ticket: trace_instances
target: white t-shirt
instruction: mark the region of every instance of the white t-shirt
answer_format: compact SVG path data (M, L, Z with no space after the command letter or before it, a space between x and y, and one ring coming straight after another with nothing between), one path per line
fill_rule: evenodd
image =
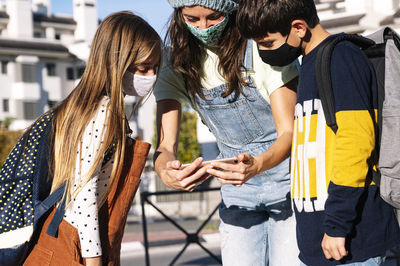
M100 239L98 215L99 206L102 195L106 191L108 182L111 174L113 163L113 158L103 166L101 162L87 184L82 189L68 207L65 212L64 219L78 230L82 253L84 258L101 256L102 252ZM84 178L92 166L104 140L104 135L107 128L106 123L108 98L104 97L97 112L87 126L83 134L81 142L81 147L78 147L75 172L75 182L74 189L81 182L81 178Z

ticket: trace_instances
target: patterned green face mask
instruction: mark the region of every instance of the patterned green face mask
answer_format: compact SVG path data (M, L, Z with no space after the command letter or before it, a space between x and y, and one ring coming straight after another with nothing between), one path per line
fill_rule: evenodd
M204 45L209 46L215 45L218 41L228 22L229 18L230 17L226 16L225 17L222 21L215 25L206 29L201 29L197 28L186 22L188 28L192 34L204 44Z

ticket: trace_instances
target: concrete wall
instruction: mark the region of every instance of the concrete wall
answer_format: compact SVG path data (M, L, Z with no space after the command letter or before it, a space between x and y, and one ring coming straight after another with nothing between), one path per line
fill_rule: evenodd
M33 22L32 17L31 4L29 0L7 0L6 4L8 5L6 9L9 16L9 21L7 27L8 37L15 38L28 39L33 37Z

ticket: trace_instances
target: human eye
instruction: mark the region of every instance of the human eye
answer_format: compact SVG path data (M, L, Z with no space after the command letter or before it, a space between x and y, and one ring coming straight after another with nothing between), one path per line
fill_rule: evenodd
M156 75L156 70L158 66L159 65L146 64L136 65L134 73L137 74L146 76L149 75Z
M225 15L221 12L217 12L219 13L214 13L208 16L207 18L210 20L215 20L219 19Z
M261 41L263 42L258 42L258 43L259 48L263 49L261 48L269 49L273 47L274 42L272 41Z
M138 65L135 67L135 71L133 72L142 73L140 74L145 74L149 71L149 67L145 65Z
M145 74L151 69L149 67L144 67L146 68L138 69L138 73L139 72L143 74Z
M191 22L195 22L199 21L199 18L191 16L187 16L187 14L185 17L186 21Z

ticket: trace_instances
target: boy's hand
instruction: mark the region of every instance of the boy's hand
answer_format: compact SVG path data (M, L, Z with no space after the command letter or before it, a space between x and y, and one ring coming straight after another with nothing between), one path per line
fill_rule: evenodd
M331 237L326 234L325 234L321 244L326 259L330 259L332 258L336 260L340 260L344 257L347 256L348 253L345 248L345 237Z

